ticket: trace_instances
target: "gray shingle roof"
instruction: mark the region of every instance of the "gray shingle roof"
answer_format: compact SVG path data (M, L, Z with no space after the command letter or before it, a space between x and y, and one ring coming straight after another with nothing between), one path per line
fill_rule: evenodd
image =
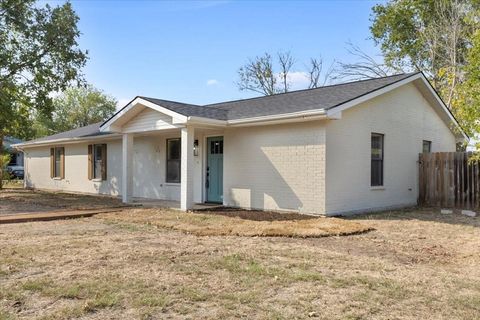
M196 105L147 97L139 96L141 98L170 110L186 116L194 116L220 120L230 120L262 116L273 115L318 109L330 109L347 102L412 76L418 73L408 73L379 78L358 81L321 87L313 89L299 90L275 95L204 105ZM52 140L74 138L84 138L110 134L100 132L100 126L107 121L101 123L97 123L76 129L29 141L28 143L44 142Z
M222 109L228 112L228 120L279 114L318 109L330 109L334 107L402 80L407 78L417 73L409 73L380 78L352 82L310 89L289 92L275 95L235 101L206 105L209 108L213 107L218 109Z
M213 107L209 107L207 108L204 106L189 104L172 101L140 96L138 97L151 102L158 105L166 108L186 116L192 116L203 117L213 119L223 120L227 120L227 111Z
M202 106L140 96L141 98L186 116L195 116L221 120L230 120L287 113L317 109L329 109L364 95L389 85L407 78L418 73L408 73L379 78L351 82L321 87L313 89L300 90L268 96L211 104Z
M62 139L77 138L84 138L97 136L104 135L110 135L110 133L100 132L100 127L103 122L100 122L93 124L67 131L44 137L28 141L28 143L46 142L47 141Z

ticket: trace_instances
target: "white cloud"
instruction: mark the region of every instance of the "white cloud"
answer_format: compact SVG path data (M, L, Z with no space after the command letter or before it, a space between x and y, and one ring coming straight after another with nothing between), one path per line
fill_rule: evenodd
M292 71L288 73L287 77L287 81L289 85L289 90L297 90L304 89L308 88L309 82L310 84L309 76L307 72L299 71ZM280 73L278 74L277 75L277 86L281 86L283 82L283 79Z
M207 80L206 84L209 86L215 85L219 84L219 81L215 79L211 79Z
M290 84L292 90L295 90L308 88L310 81L308 73L301 71L293 71L295 72L290 72L287 77L287 79Z
M127 99L123 98L122 100L122 98L117 100L117 110L119 110L125 106L128 102L130 102L131 99Z

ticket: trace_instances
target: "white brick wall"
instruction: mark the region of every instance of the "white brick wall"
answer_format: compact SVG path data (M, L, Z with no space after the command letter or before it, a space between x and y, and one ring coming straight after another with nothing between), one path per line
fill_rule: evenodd
M324 123L316 121L282 125L275 125L240 128L227 130L224 139L224 204L231 206L271 210L292 210L307 213L324 214L325 164L325 130Z
M112 141L98 141L94 143L107 143L107 181L96 181L88 180L88 143L72 144L63 145L65 149L65 179L59 180L50 178L50 147L39 147L26 149L26 176L27 186L40 189L61 190L76 192L105 194L114 196L121 195L122 166L121 147L122 149L121 139ZM180 200L180 183L166 183L165 179L166 169L166 138L180 138L180 133L171 133L167 135L155 135L135 137L133 144L133 196L137 197L170 200ZM201 164L202 155L194 158L194 169L196 173L194 184L194 199L197 203L202 201L202 187ZM200 148L202 148L203 135L199 135L195 138L199 140Z
M26 185L33 188L70 191L74 192L97 193L111 195L115 196L121 194L121 140L101 142L97 143L107 143L107 181L94 181L88 180L88 143L64 145L65 149L65 179L59 180L50 178L50 147L39 147L26 149L25 156L26 163L25 170Z
M455 151L455 137L413 84L408 84L386 94L344 111L341 120L328 120L326 132L327 157L326 170L326 214L334 214L416 204L418 193L418 169L417 165L418 155L422 150L422 140L432 140L432 151ZM372 132L384 134L384 189L374 191L370 186L370 168L371 164L370 145L370 137Z

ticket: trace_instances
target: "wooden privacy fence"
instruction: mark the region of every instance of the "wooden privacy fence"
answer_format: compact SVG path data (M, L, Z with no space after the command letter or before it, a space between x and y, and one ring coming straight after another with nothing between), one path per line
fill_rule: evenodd
M478 160L472 161L473 152L439 152L437 153L423 153L419 155L419 205L423 205L449 207L455 207L468 209L480 207L480 164Z

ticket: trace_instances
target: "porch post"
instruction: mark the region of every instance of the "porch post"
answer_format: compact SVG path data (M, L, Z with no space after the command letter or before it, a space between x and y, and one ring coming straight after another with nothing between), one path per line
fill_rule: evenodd
M193 166L194 165L193 160L194 128L189 126L181 129L181 196L180 207L182 211L186 211L193 208Z
M131 202L133 185L132 167L133 167L133 134L123 134L122 137L122 202L127 203Z

